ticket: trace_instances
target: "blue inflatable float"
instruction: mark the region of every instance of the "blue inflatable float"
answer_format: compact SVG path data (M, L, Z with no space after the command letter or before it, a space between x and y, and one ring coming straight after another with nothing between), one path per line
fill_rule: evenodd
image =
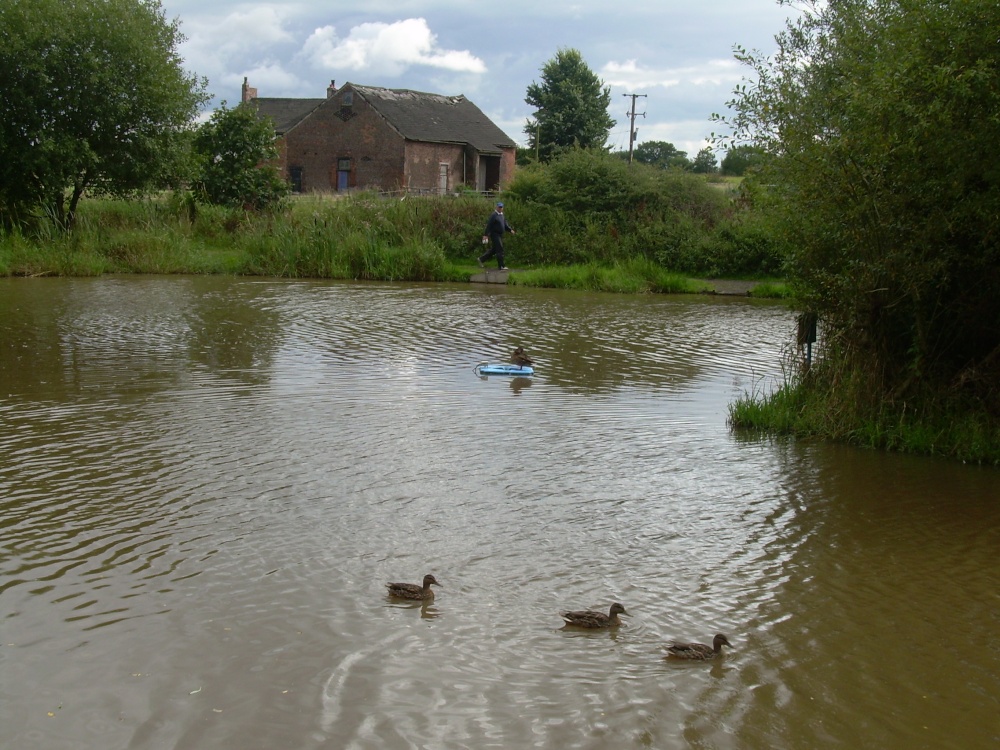
M494 364L486 362L481 362L474 369L477 375L533 376L534 369L530 366L522 366L511 364Z

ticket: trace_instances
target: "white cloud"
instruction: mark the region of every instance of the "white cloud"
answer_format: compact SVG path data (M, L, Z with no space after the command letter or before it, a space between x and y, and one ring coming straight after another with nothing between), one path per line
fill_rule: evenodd
M487 72L484 62L467 50L446 50L439 47L436 35L432 33L425 19L413 18L391 23L364 23L353 27L346 38L339 38L334 26L326 26L316 29L306 42L301 53L314 67L329 70L354 70L377 74L398 75L413 66L423 66L451 71L477 74Z
M252 71L269 71L267 84L287 87L294 76L281 75L278 61L281 47L295 44L295 37L286 27L290 19L285 8L260 6L244 10L237 10L221 15L208 8L204 15L193 15L182 24L182 31L188 39L179 47L185 59L185 67L193 73L211 76L212 94L231 103L238 101L242 76Z
M730 85L740 81L746 71L734 60L709 60L698 66L692 66L663 69L641 67L634 59L623 62L610 61L601 68L600 74L607 85L641 89L660 87L671 88L682 84L700 86L717 86Z
M258 89L259 95L264 97L273 96L275 91L301 91L304 97L321 98L326 95L326 91L308 91L308 83L304 84L297 76L289 72L279 63L270 61L260 63L242 72L242 75L232 75L225 78L223 83L236 90L240 89L243 77L247 78L250 85Z
M187 52L204 58L227 60L246 52L269 48L276 45L294 42L294 37L285 27L288 15L275 7L258 7L245 11L235 11L222 17L209 15L185 22L182 29L188 39L184 46Z
M263 6L244 11L236 11L226 16L217 30L233 45L242 43L250 47L258 47L293 41L293 35L284 28L289 16L288 12L278 6Z

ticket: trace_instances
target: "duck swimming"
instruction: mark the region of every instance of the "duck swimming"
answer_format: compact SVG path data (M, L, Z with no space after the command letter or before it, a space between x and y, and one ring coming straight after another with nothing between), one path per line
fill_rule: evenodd
M629 615L622 604L615 602L611 606L608 614L590 610L580 611L570 611L561 613L561 617L565 620L566 625L570 626L588 628L604 628L617 627L622 624L618 617L620 614Z
M724 634L718 634L714 636L712 647L702 643L690 643L672 642L667 647L668 657L690 660L712 660L721 654L722 645L733 647Z
M409 583L390 582L386 584L389 596L408 599L421 600L433 599L435 595L430 585L440 585L432 574L426 574L423 579L422 585Z

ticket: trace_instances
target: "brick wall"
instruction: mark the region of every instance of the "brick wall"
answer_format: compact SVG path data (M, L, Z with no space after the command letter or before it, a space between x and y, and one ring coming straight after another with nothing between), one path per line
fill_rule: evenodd
M304 192L337 190L338 159L348 159L350 168L348 187L378 188L388 190L395 189L405 183L403 167L406 142L361 97L355 96L352 107L345 107L341 100L341 93L332 96L305 120L287 134L285 162L288 169L302 167L302 188Z
M405 185L410 189L437 191L440 183L441 165L446 165L448 170L446 192L454 192L465 180L464 174L473 174L475 164L466 163L464 145L408 142L406 148Z
M280 161L286 176L296 168L301 169L301 188L303 192L332 192L338 190L338 167L341 160L348 160L349 171L347 187L391 191L403 189L435 192L439 189L441 164L448 165L448 192L454 192L462 184L476 188L479 160L474 150L459 144L438 144L406 141L360 96L349 90L332 91L326 101L308 117L288 132L282 140ZM500 168L500 186L505 187L513 177L515 157L514 150L502 154ZM353 95L352 105L345 104L345 93Z
M502 152L501 161L500 188L504 189L513 181L516 165L516 153L515 149L507 149Z

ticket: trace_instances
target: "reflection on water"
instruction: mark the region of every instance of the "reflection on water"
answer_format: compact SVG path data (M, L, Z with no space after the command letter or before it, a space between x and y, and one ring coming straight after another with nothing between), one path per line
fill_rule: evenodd
M3 624L0 718L7 746L20 748L395 747L863 747L994 747L1000 739L1000 655L993 643L1000 616L1000 480L994 470L810 444L732 436L725 428L726 403L744 390L773 383L794 316L780 306L727 299L616 296L443 285L384 285L189 278L0 280L0 596ZM559 612L623 601L632 618L614 631L563 631ZM664 658L667 640L709 640L724 631L735 648L711 664L674 664ZM477 377L474 364L505 359L519 343L537 362L534 378ZM386 600L387 580L418 580L430 571L443 583L432 603Z

